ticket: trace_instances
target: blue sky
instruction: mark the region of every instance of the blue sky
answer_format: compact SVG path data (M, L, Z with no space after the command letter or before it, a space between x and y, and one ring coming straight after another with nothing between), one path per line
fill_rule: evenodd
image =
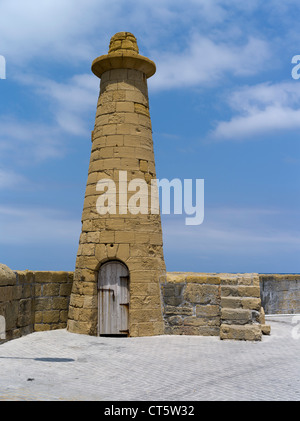
M106 0L42 0L0 0L0 54L6 58L6 79L0 82L0 261L14 269L51 270L74 270L81 226L80 222L91 146L90 133L93 128L100 82L90 71L93 58L107 53L110 37L120 31L128 31L137 36L140 52L155 61L158 72L148 81L157 174L159 178L205 179L205 217L202 225L186 226L184 222L185 215L163 215L164 254L168 271L291 273L299 273L300 237L299 213L300 209L300 151L299 140L300 118L300 81L292 78L292 57L300 53L299 31L300 3L296 0L276 0L243 2L236 0Z

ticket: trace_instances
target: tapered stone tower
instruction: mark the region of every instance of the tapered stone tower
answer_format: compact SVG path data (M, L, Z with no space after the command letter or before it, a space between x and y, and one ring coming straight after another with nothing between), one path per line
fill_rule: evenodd
M119 32L111 38L108 54L96 58L92 65L92 72L101 79L99 96L94 129L92 133L92 147L82 219L82 232L80 238L68 317L68 331L93 335L110 335L145 336L158 335L164 332L162 314L159 281L164 278L166 269L163 256L161 223L159 209L152 200L152 212L150 193L156 176L148 96L147 79L155 73L156 67L152 61L140 55L135 36L127 32Z

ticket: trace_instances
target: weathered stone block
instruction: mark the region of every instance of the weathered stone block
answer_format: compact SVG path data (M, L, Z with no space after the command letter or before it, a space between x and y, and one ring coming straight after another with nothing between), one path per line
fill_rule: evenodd
M134 112L138 114L141 114L147 117L150 117L149 109L147 105L145 105L138 103L134 103Z
M117 254L118 246L118 244L111 244L106 246L107 250L107 256L109 259L113 259L116 258Z
M20 294L22 298L31 298L33 296L33 292L34 288L32 285L28 284L23 284L23 286L19 286L19 287L21 290Z
M87 256L94 256L95 254L95 244L81 244L80 248L80 252L78 249L78 255Z
M3 264L0 264L0 286L15 285L17 281L17 278L15 273L7 266Z
M59 321L59 310L48 310L43 312L43 322L46 323L58 323Z
M147 310L143 309L141 310L137 310L133 309L130 313L131 323L153 322L156 322L163 318L162 317L161 309L151 309Z
M253 297L260 298L260 287L258 286L238 286L238 292L239 296L246 297Z
M63 310L68 308L69 300L69 298L67 297L53 297L52 300L52 308L55 310Z
M130 113L134 113L135 111L135 104L131 102L116 102L116 111L117 113L121 112Z
M59 293L60 285L57 283L47 283L49 284L44 284L42 287L42 293L43 297L50 296L57 296Z
M184 320L182 316L178 315L174 316L171 316L167 317L166 321L168 326L172 327L175 326L179 326L183 325L183 320ZM193 318L194 320L194 317Z
M97 320L97 310L93 308L79 308L81 309L77 309L77 318L82 322L89 324L90 326L92 325L94 320Z
M4 303L4 307L1 311L2 315L5 317L6 325L6 330L8 331L17 327L18 312L19 306L17 301L13 301L8 303Z
M134 232L128 231L125 231L121 232L116 232L115 235L115 242L119 244L120 243L128 244L134 242L134 238L135 236Z
M51 310L52 306L52 301L51 297L47 298L48 297L39 297L35 299L35 310L38 311Z
M34 326L34 331L39 332L45 331L49 331L51 327L51 325L49 324L44 323L40 324L41 323L35 323Z
M134 240L136 244L146 244L150 243L150 233L140 232L136 232L134 235Z
M128 265L130 272L130 280L133 285L135 282L140 283L153 283L157 279L157 275L156 271L152 270L131 270L130 266L130 262Z
M222 308L236 309L242 307L241 299L242 298L238 297L224 296L226 297L221 297L221 299L220 303Z
M260 298L230 297L222 297L221 300L221 306L224 308L239 309L237 308L244 309L250 309L259 311L261 307L261 302Z
M271 331L271 327L270 325L262 324L261 327L262 334L266 335L270 335Z
M191 284L187 284L184 297L186 301L197 304L219 304L220 298L220 291L218 286L210 285L206 285L190 283Z
M84 295L83 306L84 307L88 309L96 309L98 306L98 299L97 295Z
M112 101L110 102L108 102L101 105L101 115L106 114L114 113L116 110L116 103Z
M84 303L84 295L80 295L73 293L72 294L70 298L70 306L74 307L75 308L82 308Z
M61 284L59 290L59 295L61 296L65 296L69 297L71 293L72 285L72 283L68 283L64 284Z
M188 316L193 315L193 307L191 306L185 305L187 306L165 306L164 310L164 314L167 315L177 315Z
M17 284L20 285L26 284L28 283L26 275L27 271L17 271L15 272L17 280Z
M246 309L257 310L255 311L260 311L261 307L261 299L259 298L242 298L241 302L242 306L242 308Z
M169 283L167 284L162 284L161 289L162 287L162 293L164 298L164 302L166 305L177 306L183 303L183 296L184 284L179 284Z
M220 316L220 309L219 305L196 305L196 316L199 317L215 317Z
M68 311L66 310L61 310L59 316L59 318L60 322L64 323L63 329L64 328L66 327L66 323L68 318Z
M43 311L35 311L34 316L34 323L38 324L43 322Z
M207 276L195 274L191 274L193 275L187 275L186 277L186 281L189 283L206 284L219 285L220 283L220 278L218 277Z
M155 335L154 330L154 328L153 323L149 322L141 322L140 324L139 322L138 328L139 336L151 336Z
M218 326L201 326L203 327L198 327L197 334L200 336L219 336L220 331L220 327Z
M191 317L185 317L183 323L183 324L187 326L210 327L215 326L219 327L220 325L220 317L197 317L193 316Z
M159 309L161 306L160 298L159 295L151 296L135 296L135 294L132 294L132 297L130 301L130 308L133 309Z
M159 295L159 288L157 284L155 283L133 283L135 284L131 285L131 291L130 289L131 295L140 296L154 295L152 296Z
M40 284L35 284L34 287L34 296L36 297L40 297L42 294L42 285Z
M38 283L51 283L52 281L52 277L53 273L52 272L42 271L39 271L35 272L35 282Z
M0 302L4 302L13 300L14 298L14 287L10 286L0 286Z
M221 324L220 331L220 339L224 340L225 339L243 340L256 341L260 341L262 335L260 325L233 325Z
M223 321L223 323L234 324L244 324L251 323L252 321L252 311L250 310L238 309L231 309L223 308L221 311L221 317Z
M158 335L163 335L164 333L164 323L161 319L161 321L152 322L153 324L153 335L157 336Z
M228 296L239 297L252 297L259 298L260 296L260 288L255 286L221 286L221 296L224 297Z
M110 243L112 243L112 245L115 241L115 235L114 231L101 231L100 236L100 242L105 244Z

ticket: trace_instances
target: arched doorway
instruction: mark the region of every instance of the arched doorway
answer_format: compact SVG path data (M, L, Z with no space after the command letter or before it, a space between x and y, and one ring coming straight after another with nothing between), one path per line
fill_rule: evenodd
M110 335L122 335L128 336L129 332L129 272L126 265L119 261L113 260L103 264L100 268L98 276L98 332L99 336Z

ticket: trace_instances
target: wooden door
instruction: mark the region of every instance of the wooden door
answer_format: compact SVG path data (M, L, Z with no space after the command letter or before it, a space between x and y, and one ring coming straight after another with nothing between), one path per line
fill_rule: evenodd
M118 261L109 261L101 266L98 277L98 326L99 335L129 335L129 275L127 267L122 263Z

